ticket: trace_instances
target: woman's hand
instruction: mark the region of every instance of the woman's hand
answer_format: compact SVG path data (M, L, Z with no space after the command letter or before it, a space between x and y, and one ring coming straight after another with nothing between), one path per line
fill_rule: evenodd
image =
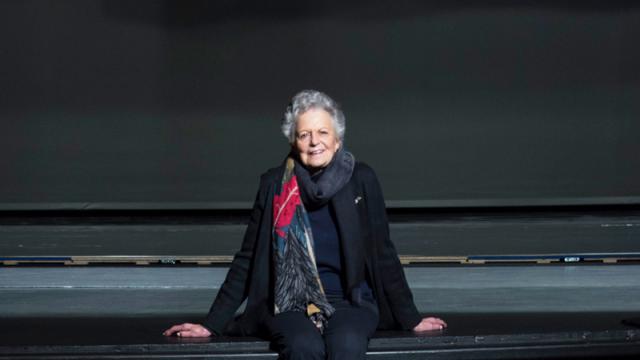
M427 317L422 319L420 323L413 328L413 332L418 332L434 330L441 330L448 326L442 319L431 317Z
M175 325L170 328L163 333L163 335L168 336L175 334L179 337L208 337L212 335L208 329L203 326L199 324L183 323L184 324Z

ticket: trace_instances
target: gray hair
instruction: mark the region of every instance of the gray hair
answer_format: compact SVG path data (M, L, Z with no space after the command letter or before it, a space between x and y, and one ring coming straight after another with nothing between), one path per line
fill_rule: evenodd
M322 109L328 112L331 116L334 128L340 142L343 142L346 125L345 124L345 117L338 103L324 93L314 90L303 90L295 95L287 107L282 121L281 128L282 132L292 145L295 141L295 131L296 123L300 115L311 109Z

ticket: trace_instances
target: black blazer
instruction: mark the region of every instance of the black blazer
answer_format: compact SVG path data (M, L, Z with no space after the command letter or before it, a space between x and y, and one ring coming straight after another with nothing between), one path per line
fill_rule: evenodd
M359 286L363 280L368 279L379 307L379 329L399 328L409 330L420 322L421 316L417 310L394 246L390 240L386 210L381 189L374 171L366 164L357 162L351 180L331 199L330 204L335 212L343 254L346 285L346 292L353 302L359 302ZM280 185L285 165L270 170L261 176L259 188L241 248L236 254L223 284L203 324L215 334L230 333L246 335L260 335L265 317L273 315L272 218L272 204L274 193ZM232 322L233 315L246 298L247 302L244 313Z

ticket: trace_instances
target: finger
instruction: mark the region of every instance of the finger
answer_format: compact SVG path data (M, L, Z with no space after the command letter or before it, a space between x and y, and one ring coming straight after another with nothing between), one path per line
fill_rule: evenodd
M192 330L186 330L184 331L180 331L179 334L180 337L186 337L184 338L191 337L204 337L209 336L202 331Z
M177 331L179 331L178 326L179 325L175 325L171 327L163 332L163 333L165 336L169 336L176 332Z
M429 318L424 318L423 321L427 321L431 323L441 325L444 327L448 326L447 325L446 322L439 318L433 317L427 317Z
M445 327L439 324L433 323L432 323L428 323L427 326L427 330L441 330Z
M442 324L438 322L433 321L433 319L424 318L414 329L414 331L421 332L421 331L442 330L445 326Z
M173 334L182 330L184 330L183 324L178 324L180 325L175 325L170 328L164 332L164 335L169 336L170 336Z
M441 329L442 327L442 325L436 323L430 322L427 322L423 323L423 329L426 330L432 330Z
M435 317L425 317L427 318L423 318L423 320L431 322L441 322L443 321L439 318Z
M427 326L432 330L439 329L444 329L446 326L447 325L439 322L426 322Z

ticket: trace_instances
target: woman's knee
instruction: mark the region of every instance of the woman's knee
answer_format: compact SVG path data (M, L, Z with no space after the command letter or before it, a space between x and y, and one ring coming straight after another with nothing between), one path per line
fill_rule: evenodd
M279 351L281 359L285 359L289 360L300 359L325 360L325 344L321 336L307 336L304 334L290 334L286 338L282 339L282 343Z
M272 340L272 346L280 355L280 359L325 359L325 349L324 340L319 332L308 318L302 312L285 312L268 319L266 323L269 335Z
M328 359L364 359L368 346L368 336L358 331L344 331L326 338L326 346L328 355Z

